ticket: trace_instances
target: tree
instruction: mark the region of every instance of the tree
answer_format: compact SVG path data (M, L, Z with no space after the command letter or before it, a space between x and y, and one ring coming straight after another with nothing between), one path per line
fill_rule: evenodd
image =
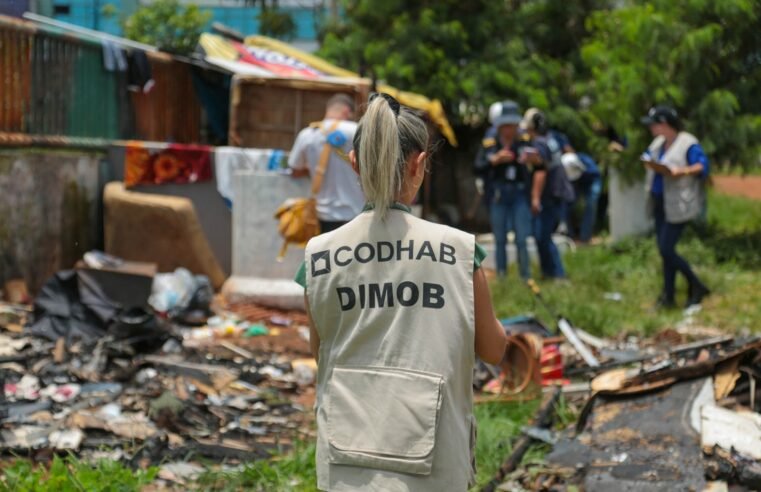
M126 20L124 27L125 36L130 39L155 46L164 51L184 55L192 53L204 28L211 19L211 13L203 12L195 5L181 6L177 0L157 0L149 5L142 7Z
M575 91L580 65L579 47L587 34L585 22L588 13L611 2L602 0L499 2L480 0L465 2L452 0L413 2L397 0L380 3L369 0L343 1L344 22L327 26L321 50L322 55L367 77L382 80L406 90L416 91L441 100L454 125L477 125L482 124L486 106L494 101L511 98L526 106L539 106L566 122L572 121L583 129L575 132L584 136L589 131L573 109L578 98Z
M583 62L592 70L587 92L594 98L591 110L597 118L610 123L630 136L632 152L642 151L650 137L637 120L651 105L665 103L674 105L686 120L688 129L699 137L706 151L715 163L730 163L746 167L755 164L761 151L761 103L755 95L761 91L761 37L758 33L758 23L761 18L761 4L753 0L726 0L719 2L700 0L677 2L666 0L655 0L647 2L637 2L609 12L596 12L588 18L587 25L593 35L582 49Z
M671 0L515 0L504 2L439 0L407 1L343 0L344 20L326 26L320 54L367 77L440 99L459 134L477 136L480 132L467 129L482 126L486 106L494 101L511 98L525 107L535 106L548 112L550 123L569 134L576 148L590 150L600 158L608 143L602 131L609 126L630 140L629 153L621 157L627 162L646 145L650 137L638 120L650 106L660 103L673 103L702 142L713 161L747 165L755 163L761 150L761 100L755 96L761 89L761 36L757 27L761 14L761 2L754 0L686 0L678 3Z
M253 3L260 5L260 11L257 17L259 24L259 32L263 35L286 40L292 39L296 32L296 25L291 14L280 9L278 0L254 0Z

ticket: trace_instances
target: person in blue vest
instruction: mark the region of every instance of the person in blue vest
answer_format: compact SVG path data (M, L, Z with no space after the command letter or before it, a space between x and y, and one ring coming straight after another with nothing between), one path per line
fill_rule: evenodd
M474 162L476 175L483 180L485 189L485 200L489 207L491 228L495 239L497 272L499 277L507 274L507 234L511 229L515 234L515 241L520 275L524 280L531 277L530 263L526 241L531 232L532 222L530 205L534 197L538 204L540 189L536 192L534 184L539 181L535 177L542 173L543 161L537 152L532 152L527 142L520 137L519 126L522 118L519 106L514 101L504 101L498 105L493 105L490 114L492 126L487 132Z
M687 261L677 253L676 246L686 225L702 215L705 205L705 181L710 171L708 158L696 137L682 130L682 123L675 108L667 106L654 106L641 121L649 127L654 139L641 158L647 169L647 179L649 194L649 207L653 213L658 250L662 258L663 274L663 289L657 301L658 307L669 308L675 307L675 282L677 272L682 272L688 283L687 307L700 303L710 291L697 276Z

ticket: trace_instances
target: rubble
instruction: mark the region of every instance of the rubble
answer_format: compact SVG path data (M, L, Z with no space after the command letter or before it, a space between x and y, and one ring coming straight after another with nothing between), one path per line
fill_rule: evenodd
M681 329L666 329L650 338L639 338L623 334L612 340L600 339L572 326L571 340L554 338L549 331L539 335L540 344L555 346L561 355L559 361L543 350L539 359L542 374L552 371L546 361L560 362L562 376L548 384L559 384L567 402L586 398L575 425L558 434L547 427L545 406L534 419L546 425L524 428L497 476L484 490L710 490L761 490L761 413L761 388L757 387L761 374L761 339L727 335L708 328L696 329L694 334ZM541 442L553 448L542 463L527 463L518 467L520 457L531 442ZM510 375L504 367L497 375L486 369L477 373L484 388L488 389ZM518 359L512 370L527 365ZM545 396L555 391L545 387ZM599 360L599 367L590 363Z
M43 289L34 307L0 302L0 453L48 457L50 451L75 453L83 459L106 457L137 466L160 465L163 479L182 485L198 476L203 467L188 460L224 460L227 464L269 457L273 450L286 451L294 440L312 436L311 417L316 369L304 331L304 315L243 304L227 306L222 298L216 300L214 308L219 318L196 327L183 324L186 312L154 313L142 306L125 307L111 300L97 282L101 277L74 270L57 274ZM194 293L188 307L203 306L207 283L194 277ZM91 257L90 271L98 265ZM115 269L120 266L108 262L108 268ZM235 326L230 332L221 325Z

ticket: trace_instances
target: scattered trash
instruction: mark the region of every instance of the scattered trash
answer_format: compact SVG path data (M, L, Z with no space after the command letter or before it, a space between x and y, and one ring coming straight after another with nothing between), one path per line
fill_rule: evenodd
M184 462L176 462L162 464L159 470L158 477L161 479L178 483L182 485L199 477L205 470L205 468L196 464Z
M92 272L111 273L109 269L129 269L131 264L92 251L78 270L59 272L45 284L33 307L0 302L0 452L22 454L43 448L73 452L83 459L114 459L142 465L163 463L163 478L183 486L203 469L200 465L171 460L214 459L231 462L269 457L274 450L286 451L295 436L309 436L314 379L317 365L308 358L309 346L298 330L306 322L305 315L239 304L209 318L212 292L207 280L178 271L158 281L154 299L165 303L167 320L157 317L148 306L131 306L114 302L105 292L106 282ZM185 317L191 311L202 314L202 326L194 329Z
M268 335L269 331L265 325L261 324L252 324L244 331L243 336L248 337L261 336Z
M298 359L291 361L291 363L296 381L300 386L307 386L312 384L315 382L317 369L317 362L312 358L307 359Z
M28 303L30 299L27 285L23 279L12 279L5 282L3 290L4 294L4 300L12 304L24 304Z
M603 294L603 298L607 300L616 301L614 302L619 302L623 300L623 295L619 292L607 292Z
M53 431L49 436L49 443L52 448L59 450L70 450L75 451L79 449L85 435L80 429L70 429L72 430Z

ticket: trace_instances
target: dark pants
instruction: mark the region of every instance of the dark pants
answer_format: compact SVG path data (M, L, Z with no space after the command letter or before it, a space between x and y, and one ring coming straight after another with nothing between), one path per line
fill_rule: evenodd
M534 217L534 235L542 273L544 277L551 278L565 278L565 272L560 254L552 239L552 234L557 228L560 222L564 218L566 207L564 203L556 199L542 199L542 209L538 215Z
M582 197L584 202L582 216L579 231L579 239L583 242L588 242L592 237L597 217L597 210L602 188L602 178L598 175L593 176L583 176L574 184L577 200ZM572 214L574 205L572 204L567 207L567 223L569 230L569 234L573 236L572 223Z
M687 261L676 252L676 246L687 223L676 224L667 222L665 218L664 201L662 195L652 195L653 199L656 237L658 249L662 258L663 272L663 297L667 300L673 300L675 295L675 282L677 272L681 272L687 280L691 288L703 285L693 271Z
M320 228L320 233L324 233L332 231L342 226L349 221L325 221L319 220Z

